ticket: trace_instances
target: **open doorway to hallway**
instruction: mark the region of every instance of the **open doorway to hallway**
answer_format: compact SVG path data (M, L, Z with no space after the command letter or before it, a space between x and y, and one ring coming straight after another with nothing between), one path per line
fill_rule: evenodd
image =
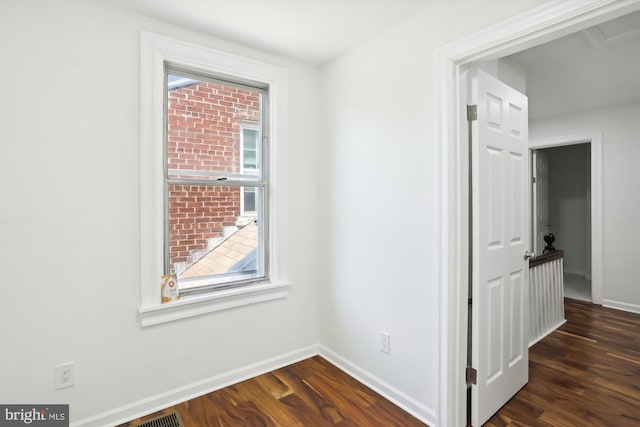
M547 245L543 238L550 232L554 237L553 247L564 251L564 293L566 297L592 302L591 248L592 244L591 203L591 148L589 142L575 144L532 150L532 178L533 213L532 211L534 252L541 255Z
M465 412L464 374L469 370L465 368L467 348L467 318L468 282L470 266L468 254L471 233L469 229L469 188L471 184L469 166L467 113L462 109L467 88L464 75L468 67L531 49L541 44L640 10L640 2L627 3L617 2L603 3L590 0L585 3L557 2L552 12L546 5L544 13L537 10L446 47L440 53L439 68L442 106L439 132L443 136L442 143L444 165L441 176L446 189L443 194L443 218L447 219L441 241L446 263L442 281L443 299L448 309L442 318L447 330L442 336L450 338L443 343L443 360L450 360L449 366L441 381L449 387L442 405L445 424L463 425ZM592 136L592 162L602 159L601 146L603 132L607 131L607 142L616 140L610 137L622 132L609 128L609 122L590 120L591 116L582 115L565 127L558 121L535 134L534 139L556 139L553 135L564 135L558 139L572 139L578 134ZM593 228L592 280L594 284L592 298L594 303L603 305L602 226L602 180L596 180L592 182ZM561 95L562 91L568 85L559 83L552 88L548 83L560 74L555 73L553 78L543 78L544 90L554 96L551 105L560 105L565 100L578 101L578 97ZM571 82L585 82L575 76L578 70L594 70L596 77L607 77L605 84L619 79L612 79L609 71L613 62L607 60L604 73L596 67L579 66L574 68L565 67ZM617 301L606 300L615 304L622 297L634 302L623 301L616 304L629 308L636 307L634 296L625 289L615 293L616 281L608 281L611 295L616 295ZM577 49L560 48L559 54L548 60L533 61L545 70ZM591 100L604 100L594 83L587 91ZM602 177L602 165L594 164L591 172ZM579 111L586 111L597 107L580 102ZM544 112L553 116L566 112L552 111L545 107ZM626 228L620 237L633 237ZM527 93L534 91L527 77ZM613 159L628 157L627 149L623 154ZM629 86L624 86L624 93L630 93ZM528 64L522 64L529 75ZM633 256L637 252L626 250ZM538 122L535 130L541 130ZM626 280L619 283L630 283Z

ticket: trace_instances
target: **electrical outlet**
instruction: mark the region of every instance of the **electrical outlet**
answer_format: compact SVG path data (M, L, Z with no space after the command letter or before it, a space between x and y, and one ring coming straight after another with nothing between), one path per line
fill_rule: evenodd
M73 386L74 384L74 372L75 362L71 362L55 366L55 389L61 389Z
M390 353L390 336L388 333L384 332L380 332L379 334L380 338L380 351L381 351L388 354Z

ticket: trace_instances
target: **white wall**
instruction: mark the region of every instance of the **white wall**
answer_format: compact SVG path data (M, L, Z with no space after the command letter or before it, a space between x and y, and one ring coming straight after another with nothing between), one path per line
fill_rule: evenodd
M437 115L435 62L437 47L538 3L534 1L489 1L477 2L441 1L395 28L340 57L322 69L323 120L320 169L322 269L320 320L322 343L333 360L374 384L386 386L391 396L432 424L439 424L440 376L440 292L437 271L440 261L438 234L439 195L436 120ZM379 351L378 331L385 331L391 335L391 351L388 355Z
M549 164L549 188L548 195L549 219L552 225L548 229L557 237L554 246L565 251L564 258L564 272L590 277L590 249L591 235L590 212L590 144L579 144L547 149Z
M477 68L494 77L514 89L523 94L527 94L526 87L526 72L524 68L510 58L501 58L496 60L479 64Z
M0 403L70 403L73 424L102 424L173 399L187 399L189 393L313 351L320 340L326 355L385 392L435 426L439 424L440 379L440 292L438 280L438 172L435 52L441 45L538 4L541 0L438 1L429 9L318 70L90 1L6 0L0 3L0 77L4 83L0 105L0 270L5 288L0 303ZM283 66L289 71L289 166L289 213L292 291L288 299L211 314L142 330L136 312L140 297L138 159L139 30L144 29ZM54 392L54 365L72 360L76 362L76 386ZM391 334L391 354L378 352L378 331Z
M80 0L58 1L31 1L7 0L0 2L0 79L3 83L0 105L0 264L3 288L0 304L0 403L70 403L72 419L77 424L94 416L96 426L176 398L186 398L188 393L301 356L318 347L317 282L317 197L310 189L317 188L317 129L318 69L183 30L96 2ZM289 298L201 316L164 325L142 329L136 313L140 298L139 177L139 31L143 29L250 57L286 68L289 74L289 191L290 263L293 286ZM69 361L76 361L75 387L54 391L54 365Z
M640 170L637 163L640 158L640 103L636 103L539 119L530 122L530 138L537 139L602 131L603 139L602 143L604 231L604 304L633 311L640 312L640 249L637 243L640 238L640 194L637 190L637 184L640 179Z

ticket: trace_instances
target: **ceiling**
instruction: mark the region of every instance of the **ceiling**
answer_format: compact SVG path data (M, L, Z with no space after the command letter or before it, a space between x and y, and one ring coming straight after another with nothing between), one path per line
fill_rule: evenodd
M189 28L217 37L288 57L316 66L324 64L354 46L382 32L430 5L434 0L181 0L101 0L101 1L170 23Z
M353 47L381 33L432 4L437 0L141 0L99 0L107 3L167 22L227 40L288 57L316 66L322 65ZM640 101L640 12L635 12L591 28L521 52L508 57L526 69L530 119L573 111Z
M533 119L553 115L574 111L584 110L634 102L640 102L640 10L615 19L513 55L508 57L525 68L527 93L529 100L529 117Z

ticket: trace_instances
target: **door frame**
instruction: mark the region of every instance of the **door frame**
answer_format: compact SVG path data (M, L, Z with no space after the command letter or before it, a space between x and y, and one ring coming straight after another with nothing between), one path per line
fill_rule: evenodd
M581 144L590 143L590 165L591 187L591 277L591 297L594 304L603 305L604 282L603 271L603 204L602 191L603 187L602 174L602 132L589 133L531 140L529 144L529 160L534 150Z
M466 92L465 73L468 68L483 61L495 60L524 50L640 9L640 0L552 0L514 17L449 44L439 49L436 60L437 108L438 113L437 134L439 157L439 231L438 242L441 256L438 268L441 310L440 315L440 332L439 425L466 425L466 388L465 373L467 354L467 314L469 275L469 175L468 131L466 117Z

